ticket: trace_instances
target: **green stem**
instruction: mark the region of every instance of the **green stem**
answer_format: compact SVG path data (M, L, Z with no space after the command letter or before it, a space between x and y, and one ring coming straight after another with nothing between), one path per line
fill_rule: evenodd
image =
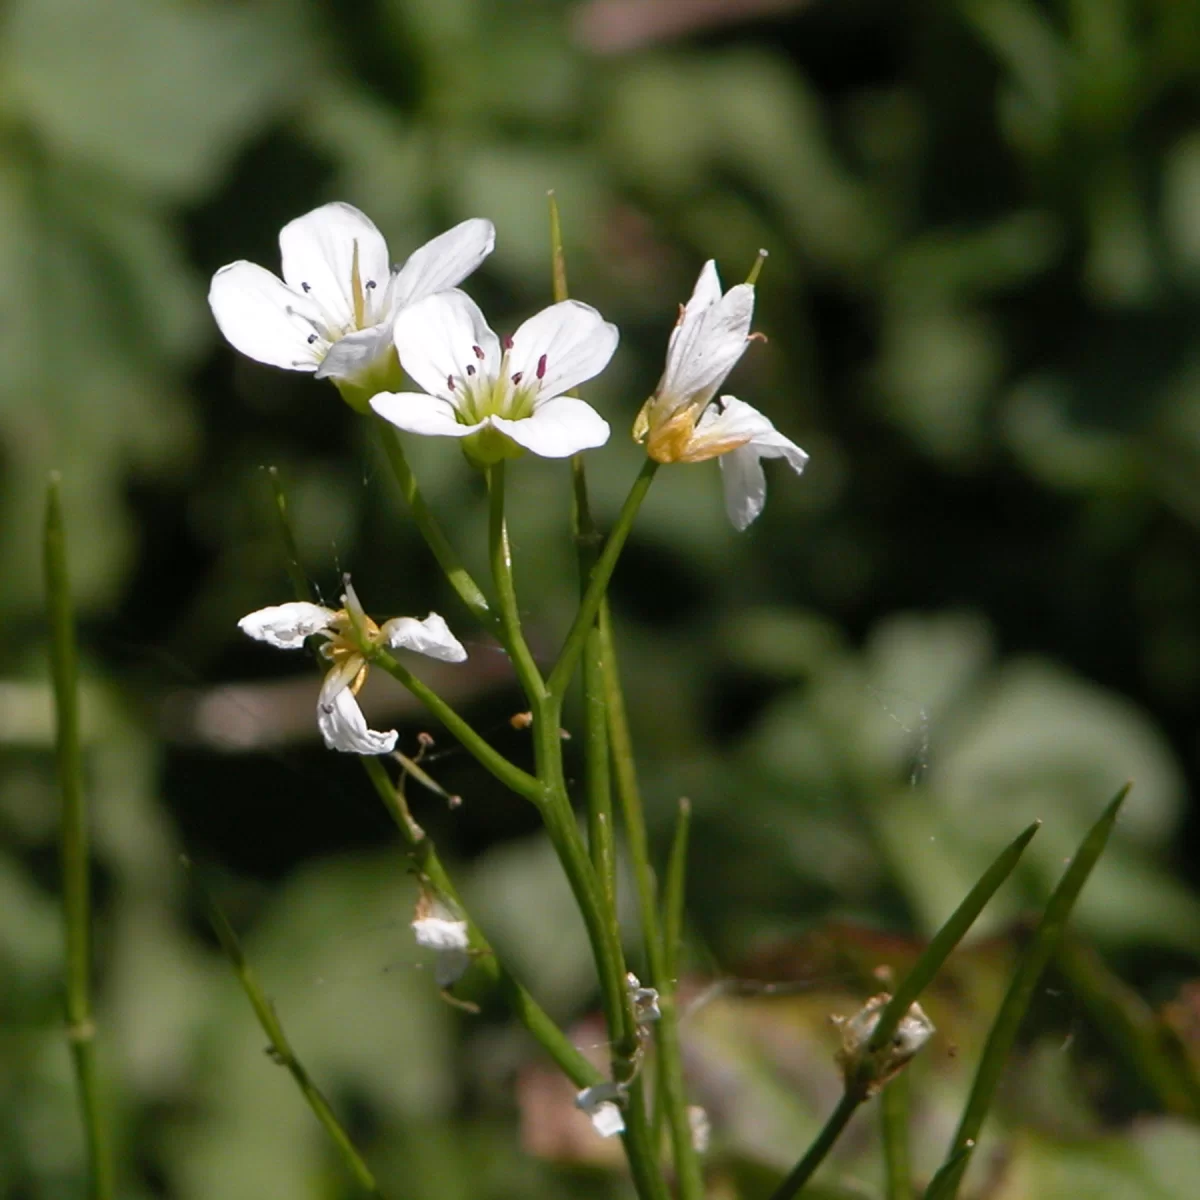
M803 1188L821 1164L841 1134L859 1105L867 1098L865 1092L860 1090L847 1090L816 1139L805 1154L771 1196L769 1200L789 1200Z
M485 769L512 791L536 803L540 803L544 790L538 780L511 762L497 751L435 692L384 649L362 641L359 648L365 659L385 671L407 688Z
M246 959L239 941L227 918L196 876L189 860L184 856L181 861L205 906L210 923L246 994L269 1042L273 1059L288 1069L304 1098L332 1140L349 1172L366 1194L382 1199L383 1195L373 1175L325 1098L293 1051L275 1010Z
M56 472L49 479L45 517L44 562L56 720L56 745L61 798L61 863L65 930L67 1039L75 1071L87 1147L89 1176L88 1193L92 1200L109 1200L114 1190L113 1168L103 1124L96 1063L95 1029L90 996L91 950L88 834L79 715L77 652L66 555L65 532L59 492L60 478Z
M883 1088L880 1103L881 1131L884 1151L887 1200L912 1200L913 1193L909 1139L909 1073L904 1069Z
M693 1143L688 1112L678 1025L677 984L677 948L682 919L683 887L689 807L682 801L676 840L669 869L665 933L660 933L656 884L651 859L631 737L615 648L608 602L601 605L599 617L609 719L609 730L618 797L638 896L643 942L649 977L645 982L659 991L661 1016L654 1033L658 1050L659 1105L670 1129L680 1200L699 1200L704 1194L703 1171Z
M446 577L463 602L481 624L491 632L498 633L498 625L494 614L484 594L460 560L425 502L405 455L399 433L391 424L376 416L374 420L391 468L408 505L414 521Z
M433 842L412 818L399 788L392 782L378 757L362 757L362 764L385 807L394 820L416 868L437 892L454 903L467 921L472 947L477 951L473 967L498 988L516 1017L577 1087L584 1088L602 1082L603 1076L576 1048L526 989L501 962L483 933L467 913L460 896L438 855Z
M536 703L545 693L545 684L526 642L522 631L513 575L511 550L505 517L505 463L501 461L486 469L489 495L489 556L491 569L499 600L499 625L504 646L512 661L519 681L531 704Z
M1020 1026L1045 967L1061 941L1067 920L1079 895L1104 848L1131 785L1122 788L1086 836L1048 902L1030 942L1019 961L989 1034L943 1171L939 1172L937 1196L955 1197L969 1161L965 1151L976 1142L1002 1076Z
M278 468L272 465L265 470L272 489L277 531L284 550L285 566L295 594L298 600L312 602L314 598L310 584L301 566L298 549L288 513L288 503Z
M634 482L593 569L585 594L557 661L547 681L547 691L558 698L563 695L584 647L587 636L596 619L618 559L659 465L655 460L647 458Z

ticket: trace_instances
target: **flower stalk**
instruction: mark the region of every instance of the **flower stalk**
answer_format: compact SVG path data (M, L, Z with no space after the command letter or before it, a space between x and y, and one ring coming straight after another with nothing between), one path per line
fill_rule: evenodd
M74 1068L81 1106L88 1160L88 1195L91 1200L110 1200L114 1193L113 1166L103 1118L96 1058L96 1030L91 1001L91 922L88 820L83 775L75 623L68 576L65 529L60 498L60 477L54 472L48 483L44 529L44 564L55 706L56 748L61 796L61 861L66 959L66 1036Z

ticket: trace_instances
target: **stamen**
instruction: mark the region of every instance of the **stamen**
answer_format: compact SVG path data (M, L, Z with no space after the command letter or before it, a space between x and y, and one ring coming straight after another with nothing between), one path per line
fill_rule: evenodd
M369 290L374 289L378 286L375 280L368 280L365 285L365 288Z
M502 340L502 345L505 351L511 350L513 345L513 340L511 336L507 335Z
M302 282L301 285L302 291L307 294L311 289L311 285L306 282Z
M522 372L518 371L512 375L511 380L514 385L519 385L522 377Z
M543 353L540 357L537 365L536 376L539 380L543 379L546 373L547 361L547 355Z
M485 359L485 353L480 345L473 345L472 349L477 358L481 361Z
M307 338L307 343L311 345L318 340L318 335L315 333L311 333Z
M454 391L456 387L456 383L453 374L447 374L447 386L449 390Z
M476 374L476 369L473 364L468 364L465 369L468 376L472 376Z

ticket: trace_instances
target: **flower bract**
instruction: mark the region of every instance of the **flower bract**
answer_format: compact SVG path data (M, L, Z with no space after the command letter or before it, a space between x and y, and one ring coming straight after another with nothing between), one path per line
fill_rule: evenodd
M332 379L349 401L362 410L374 392L398 385L400 378L392 340L393 321L404 308L463 281L494 248L494 228L489 220L468 219L422 246L400 267L391 268L385 238L367 216L347 203L335 202L320 207L286 224L279 235L283 279L253 262L238 261L218 269L212 280L208 299L220 331L235 348L259 362Z
M349 585L340 610L334 610L313 603L291 602L254 611L239 621L239 628L249 636L283 650L301 649L308 637L321 637L319 652L329 665L317 702L317 724L328 748L365 755L387 754L394 749L398 735L395 730L381 732L370 729L356 698L369 669L355 636L373 645L411 650L447 662L461 662L467 654L439 614L431 613L423 621L401 616L377 626L363 611Z
M574 301L559 302L528 319L503 343L491 329L477 305L463 292L454 288L405 309L395 321L395 343L403 370L427 393L387 393L375 396L370 406L393 425L411 433L461 438L470 459L483 466L528 450L543 457L562 458L607 442L609 425L586 403L563 394L601 371L616 351L618 330L590 306Z
M800 474L809 456L777 430L770 420L751 406L729 395L716 394L752 339L750 331L754 305L754 287L748 283L739 284L723 293L714 261L706 263L670 337L664 371L657 388L640 411L633 430L635 439L646 444L648 455L662 463L695 463L716 457L720 459L727 514L737 530L743 530L759 515L765 502L766 485L760 459L782 457Z

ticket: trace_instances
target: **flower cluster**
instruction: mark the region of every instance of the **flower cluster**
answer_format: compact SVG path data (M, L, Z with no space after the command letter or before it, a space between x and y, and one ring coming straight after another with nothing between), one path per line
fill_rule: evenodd
M330 203L288 223L279 234L283 279L255 264L239 260L218 270L208 296L218 326L232 346L259 362L330 378L354 408L373 411L403 432L457 438L471 462L482 467L527 452L558 459L604 445L609 425L589 404L565 394L603 371L617 348L618 330L589 305L567 300L542 310L504 339L492 331L479 307L457 287L493 250L495 231L489 220L468 219L415 251L402 266L391 266L384 236L364 214L346 203ZM669 339L663 377L637 417L632 434L658 463L691 463L720 458L727 512L736 529L743 530L760 514L766 496L762 458L782 458L799 473L808 456L750 404L717 392L750 343L755 287L744 282L723 293L714 262L706 263ZM405 389L405 376L421 390Z

